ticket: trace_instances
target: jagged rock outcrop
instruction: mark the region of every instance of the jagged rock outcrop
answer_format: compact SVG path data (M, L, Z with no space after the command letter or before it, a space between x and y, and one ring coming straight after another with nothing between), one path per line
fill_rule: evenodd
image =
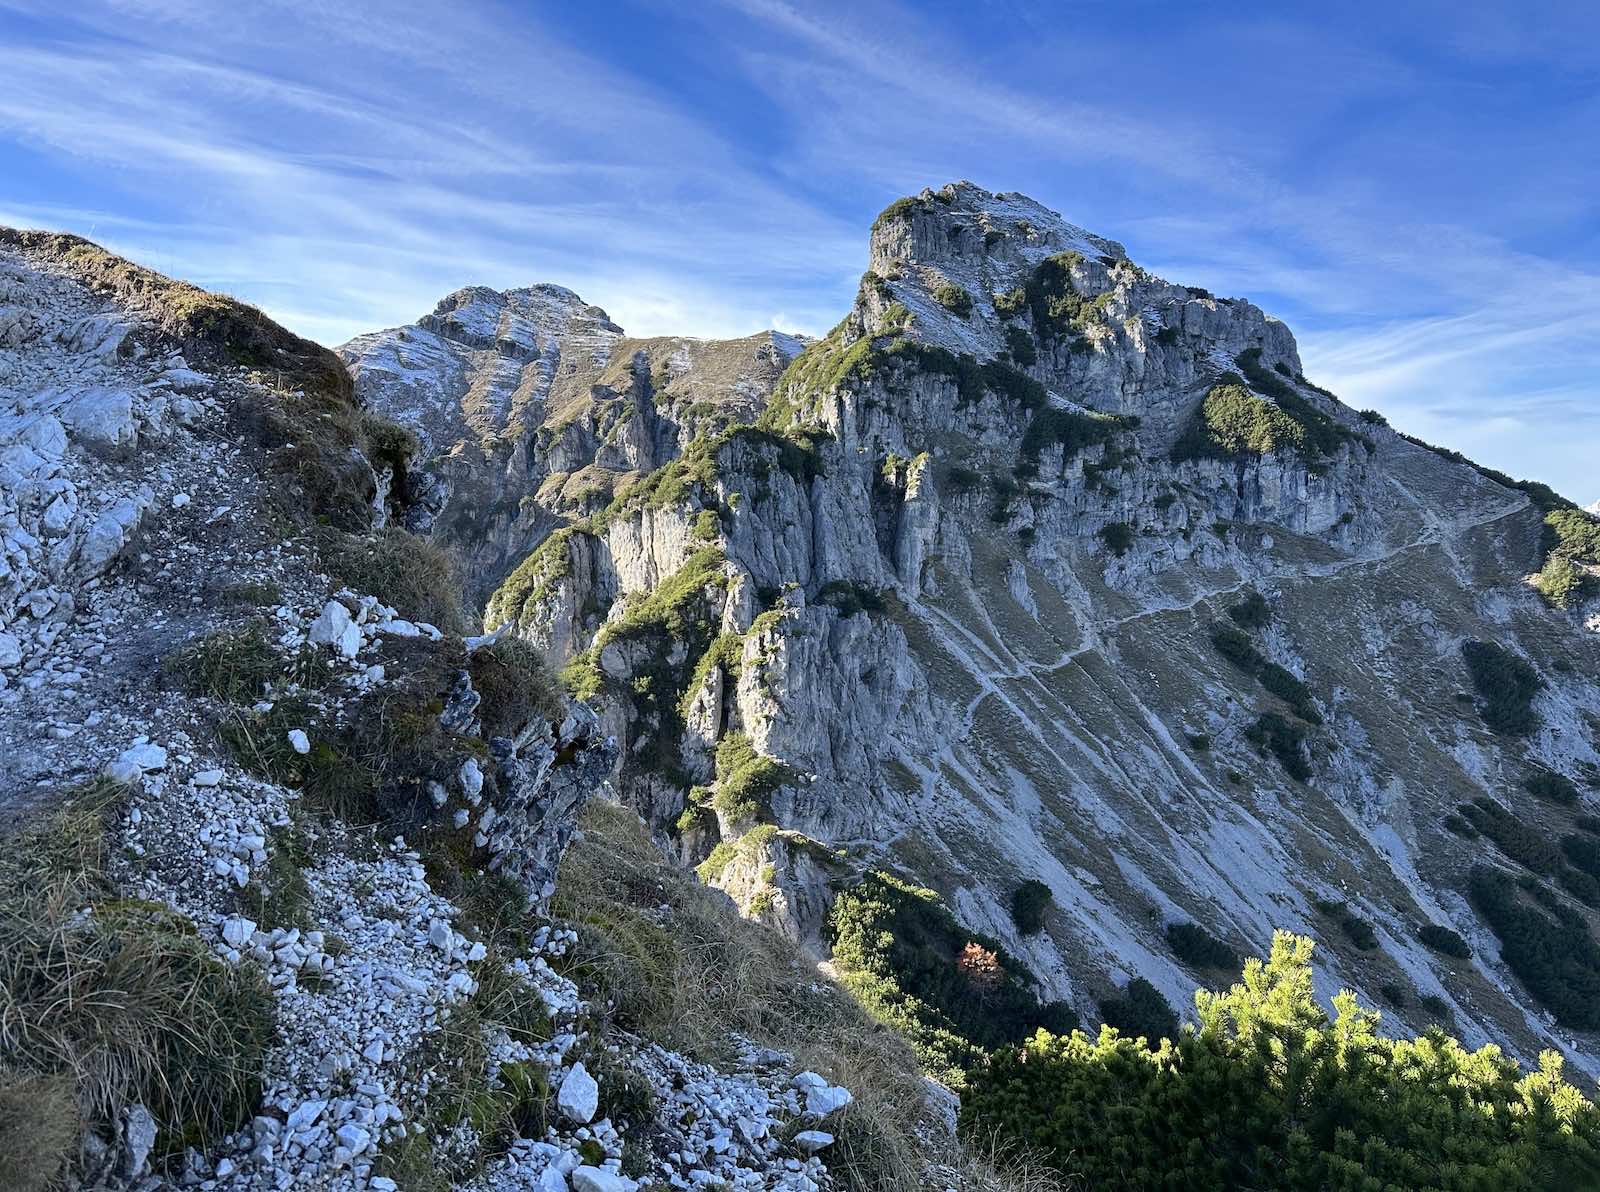
M789 876L768 842L741 858L733 844L767 824L936 888L968 926L998 938L1083 1014L1135 975L1150 980L1181 1010L1202 973L1175 956L1164 929L1192 921L1247 952L1264 950L1274 926L1319 934L1319 987L1391 992L1389 1016L1403 1028L1447 1014L1466 1041L1500 1040L1524 1055L1554 1044L1589 1071L1600 1070L1597 1040L1527 968L1514 973L1468 888L1474 865L1521 868L1463 821L1457 805L1496 801L1553 837L1582 833L1570 810L1527 794L1527 775L1549 769L1585 783L1597 775L1595 645L1577 611L1554 610L1523 581L1544 559L1541 518L1564 502L1407 439L1305 380L1290 330L1251 304L1153 278L1122 251L1031 201L959 183L892 205L873 227L870 270L845 321L791 364L768 399L679 431L658 469L586 507L534 497L560 531L516 569L490 602L488 618L571 660L568 676L622 743L618 790L750 910L813 942L827 900L811 875ZM1490 731L1461 648L1489 641L1530 670L1533 725L1521 735ZM1042 933L1022 936L1007 910L1012 889L1041 879L1054 898ZM1418 941L1425 924L1448 925L1470 942L1471 960L1442 957ZM1344 929L1348 915L1372 925L1376 948ZM1229 614L1255 592L1263 598L1246 626ZM1551 890L1548 898L1589 922L1582 900Z
M678 455L700 427L717 416L751 417L802 343L772 331L735 341L630 338L601 311L560 286L542 285L503 293L476 286L449 295L414 325L360 336L340 348L366 404L415 431L423 447L410 477L411 529L437 530L462 552L472 587L485 593L564 517L590 512L609 500L619 479L651 471Z

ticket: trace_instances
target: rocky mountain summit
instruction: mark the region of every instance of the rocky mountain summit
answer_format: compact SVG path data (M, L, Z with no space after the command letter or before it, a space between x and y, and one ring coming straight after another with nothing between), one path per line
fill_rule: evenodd
M538 543L489 596L485 620L551 652L621 746L615 786L686 863L821 959L838 958L840 893L877 874L931 889L963 928L991 941L1020 985L1092 1022L1137 994L1178 1008L1232 956L1263 953L1275 926L1317 937L1317 989L1355 988L1398 1030L1448 1023L1468 1042L1498 1041L1524 1057L1553 1045L1584 1071L1600 1073L1590 989L1595 978L1592 784L1599 779L1589 569L1597 561L1595 519L1541 486L1521 484L1405 436L1307 380L1290 330L1249 302L1154 278L1123 251L1029 199L960 183L895 203L876 221L857 302L836 329L798 355L764 400L750 400L790 351L777 337L669 349L613 341L605 364L592 337L538 341L587 391L523 405L529 420L478 440L494 458L527 459L522 514L494 544L509 564L516 538ZM406 396L391 354L439 324L438 315L343 347L363 398L422 431L417 410L474 402L454 361ZM454 493L503 482L460 471L466 435L435 447ZM1038 923L1014 915L1017 893L1035 883L1047 894ZM1581 941L1556 969L1536 954L1558 935ZM505 368L503 349L478 346L475 376ZM475 528L457 543L496 571ZM512 293L480 300L508 312L524 300ZM690 391L741 395L683 404ZM934 1007L941 1028L962 1013Z

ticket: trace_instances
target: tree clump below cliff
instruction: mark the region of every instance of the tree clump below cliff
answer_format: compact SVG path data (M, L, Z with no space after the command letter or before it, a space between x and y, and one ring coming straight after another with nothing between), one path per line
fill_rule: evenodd
M951 1087L960 1087L967 1069L980 1062L990 1048L1017 1042L1041 1026L1071 1030L1077 1018L1063 1003L1041 1004L1033 990L1037 980L996 941L962 927L933 891L920 889L882 872L873 872L835 899L824 930L843 984L872 1015L905 1035L927 1071Z

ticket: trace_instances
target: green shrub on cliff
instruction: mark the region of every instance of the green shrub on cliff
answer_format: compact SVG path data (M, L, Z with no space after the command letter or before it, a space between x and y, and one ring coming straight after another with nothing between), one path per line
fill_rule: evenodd
M1077 1019L1062 1003L1040 1004L1033 991L1035 978L995 940L962 927L934 891L917 888L886 873L872 871L835 899L823 930L842 983L873 1016L904 1034L929 1073L952 1087L959 1087L967 1069L982 1061L989 1048L1017 1043L1039 1028L1071 1030Z

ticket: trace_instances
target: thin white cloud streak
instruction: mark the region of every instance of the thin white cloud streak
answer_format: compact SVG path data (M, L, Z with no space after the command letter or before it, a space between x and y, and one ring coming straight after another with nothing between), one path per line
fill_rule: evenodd
M592 114L627 108L646 160L629 146L622 161L569 153L558 138L545 158L481 128L466 135L412 106L398 116L303 84L156 51L95 43L63 49L0 47L0 128L158 192L176 178L230 217L167 227L147 220L137 236L123 224L111 246L140 255L175 259L176 271L241 292L307 332L323 338L413 318L449 289L472 282L506 285L553 279L574 287L640 334L688 330L703 334L750 333L752 310L769 309L777 293L807 331L832 320L806 299L842 260L863 256L861 236L765 182L724 166L726 155L703 130L634 91L602 96L594 86L607 72L588 70L589 91L564 102L583 109L584 121L552 108L545 116L593 139ZM305 146L274 143L242 118L262 102L315 116L322 139ZM560 47L547 47L540 61L565 76L577 69ZM300 292L277 295L273 277L293 278ZM181 5L168 7L186 20L195 13ZM364 149L329 153L339 143Z

